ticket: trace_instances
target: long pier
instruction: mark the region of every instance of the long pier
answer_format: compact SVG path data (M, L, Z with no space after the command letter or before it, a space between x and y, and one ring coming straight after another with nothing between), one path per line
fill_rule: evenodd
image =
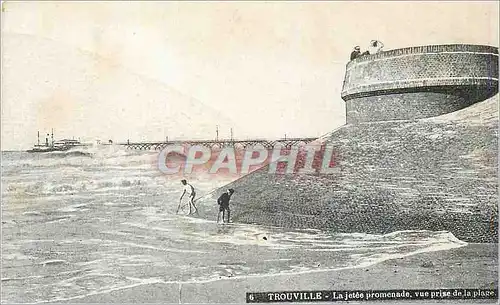
M251 139L241 140L229 139L207 140L181 140L157 142L136 142L116 143L118 145L126 146L127 149L144 150L161 150L167 146L172 145L192 146L199 145L207 147L211 149L219 149L227 147L233 147L239 149L245 149L259 144L268 149L273 149L277 144L289 149L294 146L298 146L307 144L317 139L314 137L307 137L305 138L290 138L273 140L259 139Z

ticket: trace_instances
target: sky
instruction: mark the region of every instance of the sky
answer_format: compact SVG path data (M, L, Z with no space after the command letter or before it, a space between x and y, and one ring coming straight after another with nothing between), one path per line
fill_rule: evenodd
M254 138L311 137L322 135L345 123L345 106L340 96L345 69L352 48L356 45L366 48L371 39L383 41L386 50L419 45L466 43L498 46L498 1L426 2L422 1L380 2L53 2L6 2L2 3L2 53L1 150L29 149L36 141L37 130L44 134L54 128L55 139L76 137L88 141L112 139L116 142L135 141L160 141L167 139L214 139L217 124L220 138L229 138L231 127L237 139Z

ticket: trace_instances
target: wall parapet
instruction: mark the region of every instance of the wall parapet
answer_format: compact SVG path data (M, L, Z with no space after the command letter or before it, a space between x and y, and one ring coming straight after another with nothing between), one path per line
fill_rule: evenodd
M498 48L496 47L485 45L456 44L455 44L449 44L445 45L437 45L415 46L403 48L384 51L376 54L368 55L361 56L351 61L347 64L347 68L357 63L368 61L372 61L378 59L398 56L411 54L432 53L457 52L464 52L485 53L498 54Z

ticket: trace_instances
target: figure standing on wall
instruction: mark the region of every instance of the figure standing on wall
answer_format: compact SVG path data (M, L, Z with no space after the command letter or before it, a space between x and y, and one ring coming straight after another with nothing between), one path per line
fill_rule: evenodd
M370 44L368 48L368 54L376 54L380 52L384 46L384 45L381 41L375 40L371 40Z
M355 47L353 51L350 56L350 59L351 61L355 59L360 56L361 56L360 48L359 46L355 46Z

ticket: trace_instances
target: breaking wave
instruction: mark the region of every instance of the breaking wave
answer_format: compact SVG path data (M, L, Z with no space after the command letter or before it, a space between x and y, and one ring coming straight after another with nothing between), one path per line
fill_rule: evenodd
M204 282L232 278L271 276L365 267L391 259L404 257L418 253L445 250L464 246L465 243L455 238L451 233L442 231L400 231L382 235L359 233L344 234L314 230L287 230L282 228L245 224L218 225L215 221L217 209L214 201L213 215L207 215L208 220L176 215L182 188L179 179L165 177L155 167L156 152L126 151L111 146L104 149L87 149L53 154L3 153L2 172L2 227L3 233L2 256L2 301L17 303L51 302L74 299L150 283L181 283ZM196 188L199 197L229 182L200 176L191 181Z

